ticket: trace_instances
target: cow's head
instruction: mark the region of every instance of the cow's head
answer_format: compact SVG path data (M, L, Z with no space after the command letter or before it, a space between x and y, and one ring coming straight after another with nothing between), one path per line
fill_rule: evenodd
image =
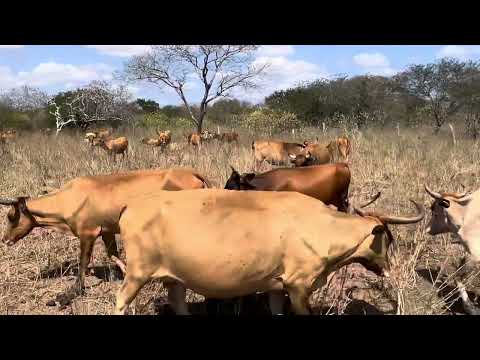
M28 209L26 203L27 197L19 197L12 199L0 199L0 205L12 206L7 213L7 227L2 239L3 242L10 246L14 244L19 240L28 235L37 224L35 219Z
M224 189L233 190L251 190L255 189L255 186L250 183L256 175L253 173L247 173L240 175L231 165L232 172L230 176L225 185Z
M313 163L314 159L309 151L307 151L305 155L301 154L296 155L294 154L289 153L290 162L296 167L300 167L307 166L311 165Z
M380 276L387 276L390 269L388 254L389 246L394 242L394 238L388 227L389 224L412 224L421 221L425 215L425 211L423 206L412 200L410 200L415 206L417 210L417 215L410 217L406 217L386 215L375 212L370 212L364 211L359 208L353 207L356 213L363 217L368 217L378 223L372 227L371 233L367 239L362 243L355 256L355 262L361 263L364 267Z
M426 232L431 235L435 235L443 233L457 233L463 224L463 219L465 208L471 200L471 195L467 195L466 193L438 193L433 191L425 184L425 190L434 200L431 206L432 217L426 229Z

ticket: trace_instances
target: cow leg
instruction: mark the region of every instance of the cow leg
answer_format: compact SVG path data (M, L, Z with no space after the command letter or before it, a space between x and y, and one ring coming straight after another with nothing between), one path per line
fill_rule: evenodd
M308 302L309 294L305 288L301 286L296 286L294 287L288 287L287 289L291 302L293 310L296 315L310 315L311 313L310 306Z
M127 274L121 287L117 294L116 298L116 302L114 314L117 315L124 315L129 305L137 295L139 291L148 280L148 277L136 277L132 275L132 272L127 270Z
M74 284L71 288L66 291L66 296L70 301L77 296L82 294L84 290L85 279L85 275L87 270L88 265L90 261L94 243L96 239L96 236L88 236L86 237L80 237L80 250L79 273L76 280Z
M103 233L102 236L102 241L103 241L109 258L111 259L112 257L119 258L119 255L117 245L115 239L115 234L113 233ZM118 278L115 273L114 279L118 279ZM120 266L119 269L121 270Z
M272 315L283 315L284 313L284 307L285 299L284 292L281 290L273 290L268 293L269 301L269 305Z
M190 315L187 305L186 300L186 289L184 285L178 282L163 282L168 291L168 299L170 304L177 315Z

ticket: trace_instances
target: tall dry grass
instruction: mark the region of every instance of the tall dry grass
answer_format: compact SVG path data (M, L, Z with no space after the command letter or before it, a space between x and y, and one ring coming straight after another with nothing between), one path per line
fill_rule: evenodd
M129 137L130 145L128 160L112 162L101 148L93 149L83 142L80 134L62 134L58 137L38 134L27 134L11 143L0 145L0 196L39 195L46 184L57 187L78 176L110 173L129 169L183 167L195 168L205 175L217 187L223 187L230 173L230 164L240 172L253 170L251 148L252 134L241 133L241 145L208 144L197 150L187 147L182 131L173 132L173 141L185 145L181 150L162 152L142 144L139 140L148 134L141 130L118 133ZM473 141L457 138L457 145L453 147L449 133L433 136L430 130L391 132L369 130L348 133L352 141L352 153L350 163L352 174L350 194L356 202L365 199L380 190L383 196L371 207L397 214L411 214L414 210L408 200L412 198L429 207L431 200L423 190L424 183L437 190L462 191L461 183L470 190L478 188L479 145ZM428 217L417 225L391 226L396 242L391 251L392 274L390 279L380 279L356 264L334 274L328 287L312 295L311 300L321 313L370 313L435 314L452 313L458 296L450 286L454 265L464 251L460 246L452 243L449 235L433 237L423 234ZM37 229L10 249L0 244L0 314L109 314L114 306L115 294L121 282L107 278L113 266L107 258L101 242L96 244L91 265L95 274L87 277L86 294L64 308L47 306L46 302L73 283L77 269L78 240L45 230ZM162 285L152 282L142 290L133 311L137 313L154 314L164 294ZM341 133L316 129L299 129L292 133L281 134L275 138L301 141L318 137L325 143ZM0 232L4 230L6 207L0 209ZM190 301L199 302L201 297L189 292ZM50 274L45 275L45 269L57 269ZM467 286L474 286L474 277Z

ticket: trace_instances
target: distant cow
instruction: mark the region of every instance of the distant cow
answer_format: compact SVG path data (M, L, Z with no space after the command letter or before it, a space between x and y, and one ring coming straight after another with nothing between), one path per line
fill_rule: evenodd
M172 138L171 135L171 131L169 130L164 131L160 131L157 129L158 138L159 138L161 147L164 148L169 144L170 144Z
M283 164L288 164L289 160L289 154L298 155L300 154L305 155L306 153L305 149L306 145L297 143L292 143L280 141L272 140L256 140L252 142L252 149L254 153L255 167L255 171L264 160L272 164L278 165Z
M207 142L211 140L217 139L220 137L218 133L212 132L208 130L203 130L200 135L202 141L207 141Z
M190 133L187 137L188 144L195 146L200 146L202 142L202 140L201 136L197 133Z
M94 145L102 147L107 153L111 155L114 160L116 160L116 155L121 153L123 159L126 155L128 158L128 139L125 137L120 137L115 139L109 139L99 138L94 140Z
M340 137L335 140L332 140L327 146L328 149L331 155L332 159L334 159L337 152L342 157L343 161L349 162L348 161L349 155L351 151L351 144L348 138L344 137Z
M220 136L220 140L224 142L228 142L229 143L234 142L238 143L238 139L239 137L238 133L234 132L229 132L231 133L222 133Z
M161 140L158 138L143 138L141 141L143 144L151 146L156 146L156 147L161 145Z
M9 129L2 132L0 132L0 139L2 139L4 143L5 142L8 140L12 140L16 138L17 136L17 131L12 129Z
M318 165L326 164L332 161L333 159L329 150L326 146L318 142L318 137L315 143L304 142L305 148L305 154L289 154L290 161L297 167L305 166Z

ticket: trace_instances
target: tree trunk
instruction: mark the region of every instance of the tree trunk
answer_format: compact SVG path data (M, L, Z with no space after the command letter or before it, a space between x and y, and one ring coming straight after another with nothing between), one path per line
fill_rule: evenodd
M202 111L199 116L197 126L197 132L200 134L202 132L203 122L206 112L204 111Z

